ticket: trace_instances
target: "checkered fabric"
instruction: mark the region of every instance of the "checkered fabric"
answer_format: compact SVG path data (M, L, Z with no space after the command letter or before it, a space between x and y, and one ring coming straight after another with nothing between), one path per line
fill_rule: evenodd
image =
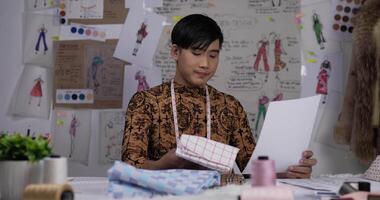
M217 171L205 170L185 170L181 169L161 170L147 170L136 168L126 163L115 161L114 165L108 170L108 175L110 183L108 190L109 194L115 198L131 197L135 196L152 197L158 195L165 195L170 194L174 195L197 194L208 188L220 185L220 175Z
M365 178L376 181L380 181L380 156L377 156L375 160L372 163L369 168L364 174L364 178Z
M176 155L180 157L211 169L216 170L222 173L227 173L231 172L234 163L239 149L235 147L228 145L202 137L191 135L182 134L180 139L178 145L177 143Z

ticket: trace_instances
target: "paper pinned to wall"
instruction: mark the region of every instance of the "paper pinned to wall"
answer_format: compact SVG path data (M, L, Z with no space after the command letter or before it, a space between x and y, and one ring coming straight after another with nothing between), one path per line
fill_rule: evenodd
M55 23L56 17L53 15L40 14L32 13L24 13L24 36L23 59L24 63L32 64L47 67L53 68L53 42L55 37L59 35L59 26Z
M137 10L130 10L130 11L120 34L119 41L117 45L114 53L114 57L118 58L125 61L142 66L153 66L153 57L158 44L161 33L163 29L163 22L165 21L165 17L156 14L152 12L140 12Z
M91 111L89 110L76 111L62 110L56 110L52 119L54 123L53 148L53 153L62 156L67 157L69 160L81 163L88 166L89 155L89 151L91 138Z
M316 57L321 56L326 53L333 52L340 52L340 45L337 41L331 40L331 33L328 31L331 19L331 1L313 1L309 3L303 3L300 11L304 14L301 18L301 22L303 26L303 29L301 29L302 49L304 54L305 59L309 62Z
M128 13L128 9L125 8L125 0L104 0L104 5L103 18L99 19L69 19L70 25L71 23L88 24L123 24Z
M99 156L99 164L107 164L111 163L116 160L121 160L121 151L123 138L124 134L125 118L125 111L121 110L117 110L115 111L101 111L99 114L99 121L100 119L99 126L100 141Z
M243 172L243 174L251 174L251 162L259 156L266 155L271 159L275 161L276 172L285 172L289 166L292 165L298 164L304 150L307 150L313 133L316 127L315 127L318 115L321 98L321 95L319 95L310 97L284 101L272 102L269 105L267 115L265 119L261 133L255 149L246 167ZM278 147L283 147L286 146L286 151L281 148L275 148Z
M74 1L70 0L61 0L60 3L60 11L59 11L62 17L62 12L65 12L64 16L67 18L72 19L99 19L103 18L103 11L104 7L103 0L78 0Z
M343 92L344 79L343 75L343 55L340 53L327 53L315 58L317 58L315 63L306 63L305 68L304 74L301 81L302 89L301 93L303 97L310 96L317 94L321 94L320 92L326 91L327 95L333 91L341 93ZM327 99L328 102L328 96Z
M138 91L146 90L158 85L162 83L161 69L155 66L147 68L141 67L134 65L126 65L125 68L125 72L124 79L125 81L124 86L125 90L124 88L123 106L127 106L129 101L134 94Z
M37 10L46 9L52 8L58 6L58 1L56 0L24 0L24 3L25 11L33 11Z
M123 88L124 63L112 56L116 45L116 40L108 40L104 43L102 42L83 40L78 40L74 41L60 41L56 43L57 47L56 61L55 65L54 96L56 96L56 89L94 89L94 104L57 104L54 98L54 105L58 107L81 108L122 108Z
M49 119L50 110L51 106L52 86L52 71L48 69L42 67L30 65L26 65L15 89L11 102L9 113L16 116L29 117L33 117Z

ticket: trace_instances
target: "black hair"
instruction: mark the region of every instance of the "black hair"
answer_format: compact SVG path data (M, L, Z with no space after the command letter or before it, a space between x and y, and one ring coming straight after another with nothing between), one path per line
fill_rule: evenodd
M223 34L220 27L214 20L207 16L200 14L193 14L186 16L177 22L173 28L171 35L171 40L172 44L176 44L178 47L186 49L190 48L193 49L206 49L210 44L216 40L219 40L220 48L222 47L223 39Z

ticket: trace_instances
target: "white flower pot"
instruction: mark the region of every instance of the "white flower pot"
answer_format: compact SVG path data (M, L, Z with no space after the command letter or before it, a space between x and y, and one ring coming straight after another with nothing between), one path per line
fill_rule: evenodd
M39 161L40 162L33 163L26 161L0 161L0 200L21 200L23 192L25 188L28 184L35 183L42 183L43 177L43 162Z

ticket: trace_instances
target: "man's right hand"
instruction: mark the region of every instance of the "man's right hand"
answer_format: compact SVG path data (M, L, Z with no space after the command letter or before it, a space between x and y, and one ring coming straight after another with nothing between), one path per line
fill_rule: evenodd
M175 154L176 149L172 149L169 151L160 159L156 161L146 160L144 165L143 168L148 169L157 169L155 170L162 169L196 169L200 170L201 169L206 170L207 168L192 162L179 157Z

